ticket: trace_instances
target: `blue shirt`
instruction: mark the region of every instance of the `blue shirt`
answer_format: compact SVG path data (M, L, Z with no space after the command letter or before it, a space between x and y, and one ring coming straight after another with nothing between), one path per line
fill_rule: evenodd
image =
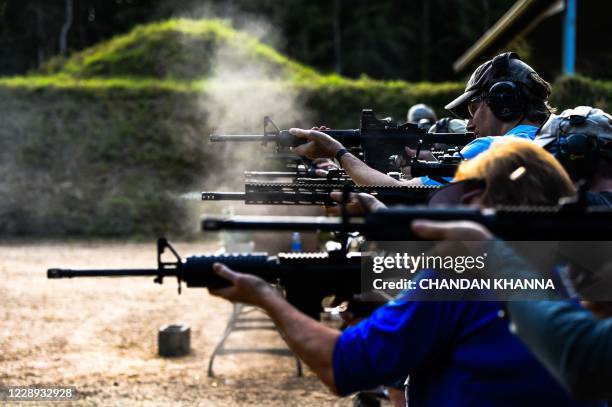
M333 353L333 370L336 389L343 395L410 377L409 400L411 406L480 406L605 405L601 403L577 403L536 359L520 340L509 331L507 322L498 316L502 305L495 301L470 302L462 301L410 301L412 292L381 307L359 324L346 329L339 338Z
M462 148L461 154L465 159L469 160L475 157L481 153L489 149L491 145L497 138L496 136L479 137L475 139ZM503 137L508 136L531 140L535 139L538 127L530 125L518 125L506 133ZM428 177L421 177L421 180L424 185L433 186L439 185L441 184Z

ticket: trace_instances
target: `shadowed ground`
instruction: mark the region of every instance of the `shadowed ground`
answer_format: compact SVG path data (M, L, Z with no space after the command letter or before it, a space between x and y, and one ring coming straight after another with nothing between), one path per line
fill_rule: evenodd
M208 358L223 330L231 309L231 304L209 296L205 289L184 289L181 296L177 295L176 282L169 279L161 286L154 284L150 278L46 280L46 269L50 267L99 268L155 267L154 244L91 244L5 244L0 247L0 316L2 323L0 334L0 387L11 385L74 385L81 396L74 405L265 405L350 405L350 400L333 397L309 371L304 378L295 378L293 358L262 355L228 355L219 357L215 362L216 378L206 377ZM192 354L184 358L164 359L157 356L157 328L166 323L185 323L192 327ZM227 346L256 347L285 346L276 332L247 332L233 333ZM181 255L211 252L217 248L213 244L176 244Z

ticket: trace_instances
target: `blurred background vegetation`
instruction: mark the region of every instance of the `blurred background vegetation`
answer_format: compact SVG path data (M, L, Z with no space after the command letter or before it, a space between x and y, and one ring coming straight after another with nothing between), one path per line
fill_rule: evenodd
M237 155L206 143L206 136L214 130L260 133L263 114L271 114L281 128L325 123L333 128L357 128L361 109L373 108L380 117L391 116L403 122L408 108L415 103L429 103L443 117L443 106L464 89L464 78L452 72L451 64L514 3L508 0L318 1L118 0L0 0L0 163L0 236L64 237L68 236L153 237L163 234L187 236L197 233L197 219L181 195L190 191L241 189L241 171L252 167L256 148ZM608 110L612 105L612 83L578 76L554 78L554 104L562 108L588 103Z
M40 67L51 57L83 49L116 35L128 32L136 25L176 17L234 17L235 27L240 29L258 19L264 19L276 29L263 38L263 42L274 44L278 50L289 57L326 73L334 72L347 77L358 77L364 74L377 79L403 79L409 81L438 81L455 79L451 67L453 61L513 5L514 0L407 0L403 1L333 0L205 0L0 0L0 74L19 74Z

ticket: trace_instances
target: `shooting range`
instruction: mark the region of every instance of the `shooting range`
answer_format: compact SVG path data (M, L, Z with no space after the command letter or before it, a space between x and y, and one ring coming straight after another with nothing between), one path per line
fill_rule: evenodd
M216 263L227 264L230 269L260 277L272 290L263 297L284 300L301 314L339 332L367 317L394 296L363 290L364 241L419 240L410 223L426 215L439 221L470 220L505 240L604 240L612 235L612 212L588 210L584 186L571 201L535 211L521 200L491 213L471 207L418 213L455 175L461 164L474 158L461 153L485 134L444 107L463 93L474 69L501 53L514 52L553 87L548 102L560 113L583 105L599 109L586 112L600 118L612 110L612 49L609 44L611 3L592 0L332 0L328 1L200 0L0 0L0 316L0 405L40 405L51 399L59 405L178 406L402 406L405 374L390 392L387 383L337 396L297 351L276 318L258 306L209 294L232 288L213 268ZM332 153L315 158L295 153L313 146L312 139L294 130L325 132ZM483 191L482 179L468 178L460 190L443 195L444 200ZM489 101L483 96L465 101L467 112ZM412 121L408 109L423 104L427 111ZM519 181L532 174L521 166L511 173ZM373 177L361 167L350 167L357 161L378 173ZM506 54L507 72L518 59ZM542 121L541 126L554 142L553 130Z

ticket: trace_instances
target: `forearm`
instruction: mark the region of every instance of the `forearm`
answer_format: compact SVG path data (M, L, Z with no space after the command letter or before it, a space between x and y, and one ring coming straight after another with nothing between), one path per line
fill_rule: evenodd
M609 385L612 381L612 322L608 320L597 320L587 311L565 302L553 301L535 301L533 302L509 302L507 307L518 335L561 382L577 397L591 399L612 397L612 390Z
M276 293L263 297L260 305L268 314L280 331L291 350L306 364L333 393L338 394L334 382L332 359L335 345L340 335L339 331L326 326L300 312L279 295Z
M342 167L351 178L357 185L400 185L401 182L370 167L349 152L341 157L341 163Z

